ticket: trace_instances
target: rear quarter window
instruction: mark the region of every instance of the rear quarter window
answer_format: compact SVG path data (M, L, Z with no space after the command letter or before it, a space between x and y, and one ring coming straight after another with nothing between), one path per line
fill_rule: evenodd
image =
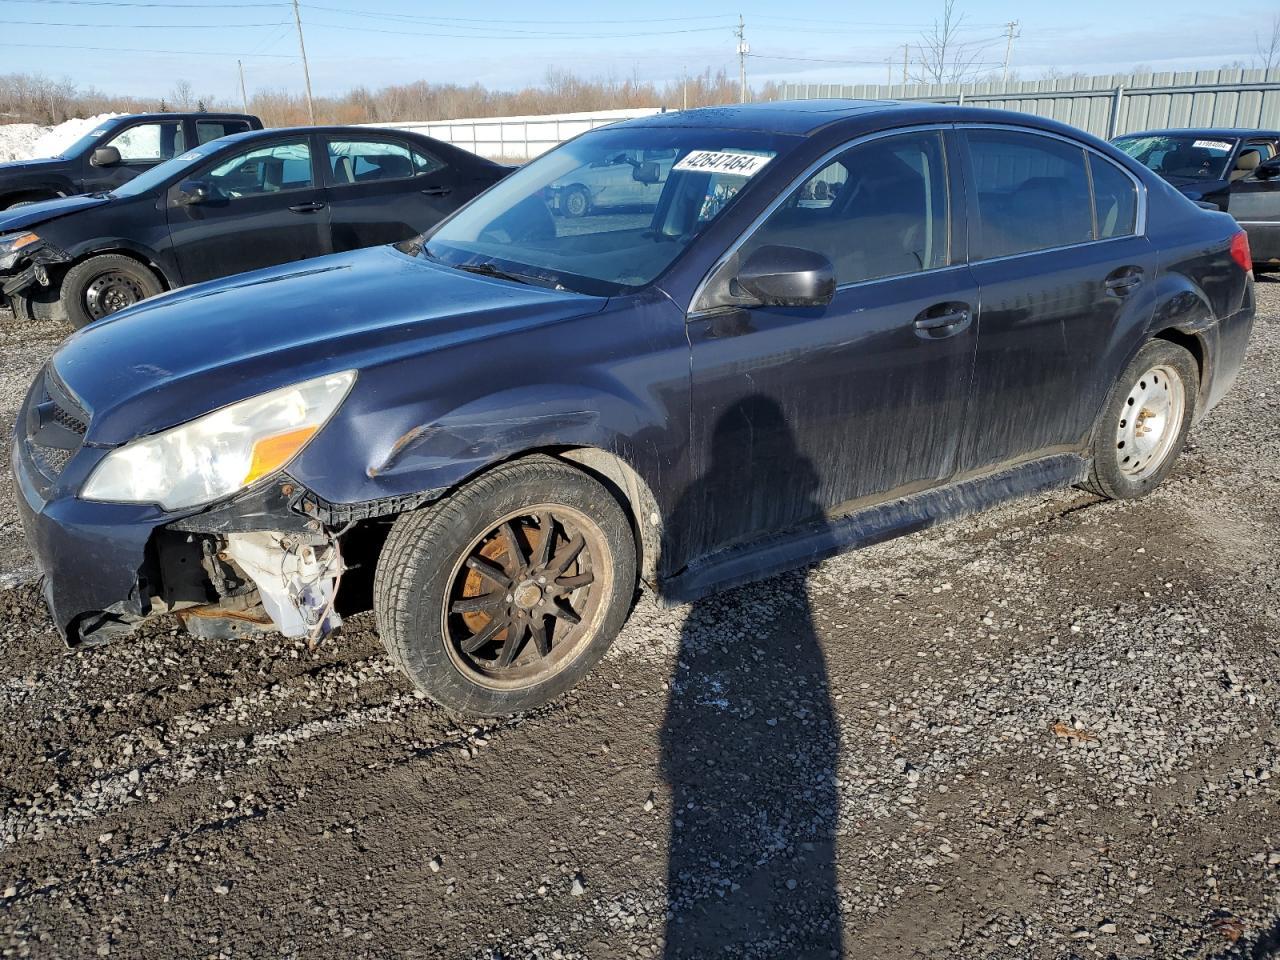
M1093 188L1098 240L1133 235L1137 228L1137 189L1132 179L1112 162L1091 153L1088 158Z

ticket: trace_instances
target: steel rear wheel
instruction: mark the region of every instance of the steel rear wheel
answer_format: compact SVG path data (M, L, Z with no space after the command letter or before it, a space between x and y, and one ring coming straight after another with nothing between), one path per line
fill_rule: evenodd
M1195 410L1199 378L1197 362L1186 349L1164 340L1153 340L1145 344L1114 386L1094 433L1091 472L1084 486L1093 492L1112 499L1130 499L1143 496L1161 482L1173 468L1190 428Z
M534 456L497 467L442 500L397 518L379 557L374 582L375 612L384 646L418 689L446 708L465 715L503 715L537 707L572 687L601 657L628 616L637 585L636 552L630 522L612 492L592 477L552 457Z

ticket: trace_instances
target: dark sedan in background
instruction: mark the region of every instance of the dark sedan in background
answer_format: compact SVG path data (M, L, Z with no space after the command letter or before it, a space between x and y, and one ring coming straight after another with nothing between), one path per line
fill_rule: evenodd
M79 327L168 289L272 265L406 239L421 233L508 173L510 169L436 140L413 133L363 127L320 127L252 131L210 141L147 171L112 191L33 204L0 214L0 287L20 319L62 317Z
M155 615L177 610L194 632L227 636L251 627L316 638L336 625L344 569L373 571L373 604L386 650L424 693L459 713L494 714L528 709L564 691L598 661L629 613L640 581L671 602L696 597L1049 487L1078 483L1108 498L1143 497L1173 470L1188 432L1228 391L1244 355L1255 311L1247 238L1228 215L1201 209L1111 145L1046 119L968 107L814 100L681 111L594 129L522 167L419 239L229 278L162 296L70 336L37 377L17 419L12 459L20 512L57 627L75 645L104 641ZM577 217L555 215L556 185L581 183L593 194L627 176L645 188L624 209L588 207Z
M1280 269L1280 131L1230 128L1196 128L1137 132L1114 139L1116 147L1171 183L1189 199L1230 213L1248 233L1255 269L1260 271Z

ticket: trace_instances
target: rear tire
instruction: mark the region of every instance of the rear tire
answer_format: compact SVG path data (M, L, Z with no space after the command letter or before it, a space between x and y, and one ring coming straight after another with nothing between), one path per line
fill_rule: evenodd
M1091 492L1109 499L1133 499L1143 497L1162 482L1173 468L1182 449L1194 416L1198 394L1199 374L1196 360L1186 349L1164 340L1154 339L1143 346L1115 384L1093 433L1091 474L1082 485Z
M550 457L536 456L499 466L443 500L397 519L380 554L374 579L374 606L380 634L389 654L419 690L450 711L467 715L499 716L535 708L569 690L599 661L629 614L637 583L636 552L630 522L618 502L599 481Z
M145 265L130 257L117 254L105 254L91 257L75 265L66 273L61 286L60 299L63 311L73 326L80 328L161 292L165 289L158 277Z
M58 297L57 291L51 288L36 288L28 293L15 294L10 300L16 321L27 323L43 324L66 323L66 317Z
M590 194L584 186L574 185L565 190L562 195L561 207L565 216L572 219L580 218L587 215L590 211L591 205Z

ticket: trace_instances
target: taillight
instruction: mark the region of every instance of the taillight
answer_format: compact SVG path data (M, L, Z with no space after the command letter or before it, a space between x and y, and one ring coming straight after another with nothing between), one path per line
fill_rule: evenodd
M1244 231L1239 231L1232 237L1230 245L1230 255L1233 260L1243 271L1248 272L1252 271L1252 264L1250 247L1248 237Z

